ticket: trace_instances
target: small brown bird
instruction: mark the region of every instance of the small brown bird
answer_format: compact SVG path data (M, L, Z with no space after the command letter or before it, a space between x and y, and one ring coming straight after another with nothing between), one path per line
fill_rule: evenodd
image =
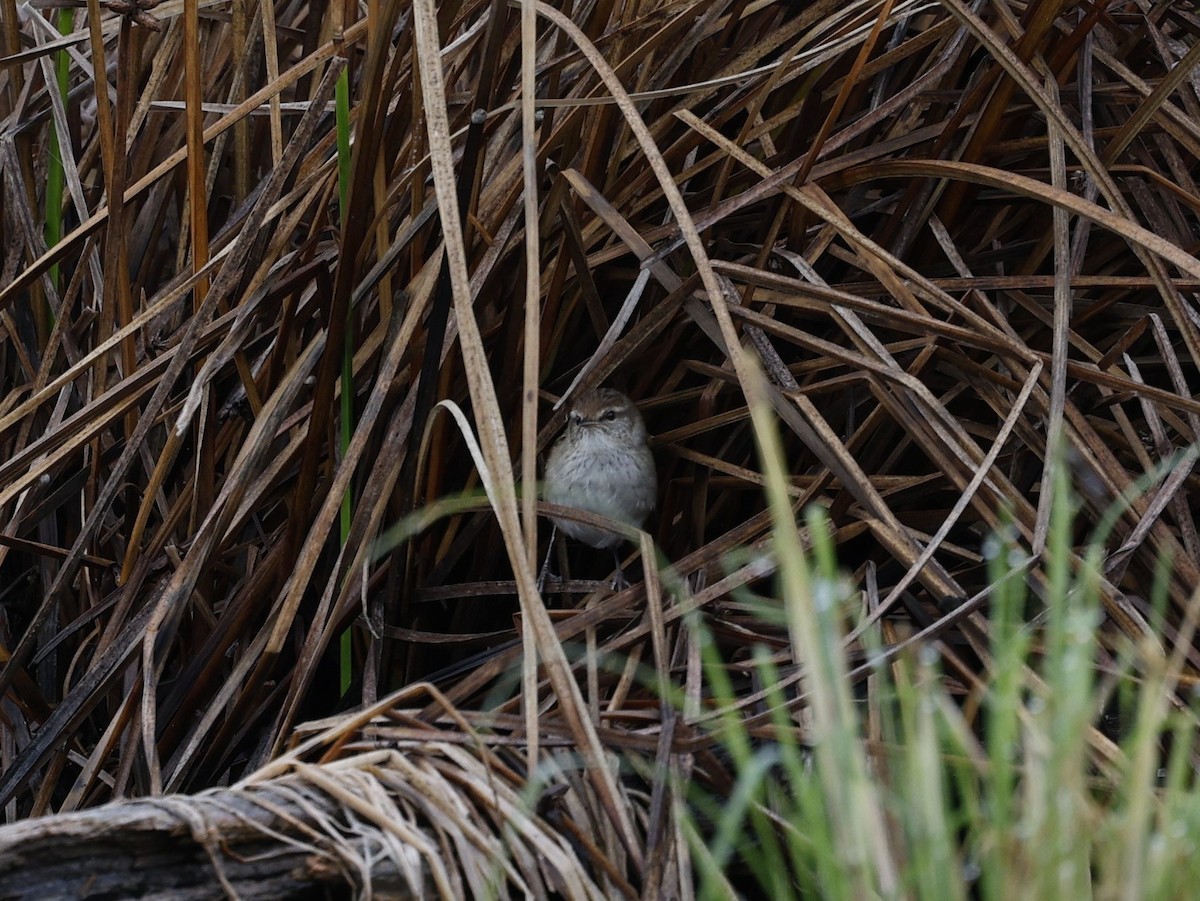
M571 408L566 430L552 448L546 465L544 498L548 502L599 514L639 528L654 507L657 491L655 464L647 442L647 433L642 417L630 399L615 389L602 388L580 394ZM616 562L614 589L626 586L617 547L622 539L617 533L565 519L554 518L554 524L568 535L596 548L611 548ZM542 573L544 579L549 563L549 552Z

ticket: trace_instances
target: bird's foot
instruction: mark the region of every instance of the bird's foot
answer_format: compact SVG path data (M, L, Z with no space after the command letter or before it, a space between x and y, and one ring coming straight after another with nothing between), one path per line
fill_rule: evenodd
M547 579L551 579L554 581L560 581L558 576L550 572L551 558L555 539L557 535L557 525L552 530L546 556L538 576L536 583L536 587L539 594L543 592Z
M611 589L615 592L624 590L630 587L630 584L621 571L618 571L610 583Z
M623 590L631 586L624 575L623 569L619 553L614 546L613 551L613 557L615 565L615 574L610 584L611 589L615 592Z

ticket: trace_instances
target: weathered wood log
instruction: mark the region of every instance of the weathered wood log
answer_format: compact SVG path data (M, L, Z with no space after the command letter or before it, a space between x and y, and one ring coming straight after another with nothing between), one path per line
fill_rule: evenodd
M270 785L210 791L198 796L174 796L118 802L94 809L32 819L0 827L0 898L7 899L209 899L229 896L262 899L351 896L358 893L397 898L412 896L392 854L380 852L386 841L366 830L332 836L328 830L331 823L346 824L339 803L301 778L287 776ZM426 880L413 851L408 876Z
M609 859L586 836L601 820L588 782L567 759L537 798L528 797L520 774L495 757L450 741L400 741L315 765L293 751L234 786L181 795L116 802L93 809L27 820L0 827L0 899L163 899L355 897L559 897L592 901L634 892L622 876L623 859Z

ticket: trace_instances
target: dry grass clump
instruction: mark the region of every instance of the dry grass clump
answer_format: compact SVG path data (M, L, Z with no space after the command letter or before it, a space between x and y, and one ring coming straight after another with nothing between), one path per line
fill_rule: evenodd
M606 817L567 744L551 738L538 771L530 777L505 722L492 721L482 732L426 685L417 684L356 715L314 724L302 734L298 746L232 785L181 796L130 799L84 810L22 821L0 829L0 890L6 898L87 897L257 898L350 897L421 898L547 898L598 899L636 896L622 875L626 854L605 846ZM689 894L686 870L667 850L657 865L656 885L676 898ZM434 703L464 729L460 735L449 734L418 716L422 703ZM624 788L622 805L644 822L646 792Z
M1170 561L1156 638L1171 645L1200 575L1200 541L1193 516L1200 352L1197 256L1200 18L1187 4L877 0L853 3L692 2L537 4L372 1L364 7L166 2L135 21L92 3L58 36L40 11L3 0L3 265L0 294L0 570L3 574L1 798L8 820L128 796L225 784L280 754L298 722L430 677L457 709L509 716L535 765L543 734L577 746L618 845L637 846L620 779L602 763L610 749L640 748L686 776L674 754L702 749L706 685L683 613L700 610L754 712L761 701L745 649L763 642L794 672L788 636L753 613L756 597L777 595L771 526L747 397L759 392L780 418L793 509L820 504L861 602L849 641L876 627L890 644L919 629L965 693L988 681L988 578L979 545L993 530L1010 527L1027 553L1034 619L1047 589L1048 448L1062 445L1090 524L1115 509L1104 568L1102 658L1150 635L1148 590L1160 561ZM637 399L654 436L662 488L641 582L616 595L604 590L602 563L572 548L573 581L543 599L532 582L539 545L532 490L538 458L563 423L563 395L605 381ZM353 142L340 209L334 102L340 72L347 72ZM48 192L54 146L64 160L63 238L47 248ZM681 710L656 698L668 684L682 688ZM63 93L54 74L58 49L68 54ZM1200 675L1200 653L1190 652L1184 686ZM423 721L457 729L432 706ZM339 654L354 678L339 690Z

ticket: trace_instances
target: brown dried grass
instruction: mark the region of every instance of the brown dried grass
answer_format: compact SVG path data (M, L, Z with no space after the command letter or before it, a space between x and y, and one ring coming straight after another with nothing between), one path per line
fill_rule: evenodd
M651 780L658 818L633 822L605 754L632 748L685 777L703 747L705 687L682 611L700 609L739 673L751 642L767 642L790 665L788 642L746 611L745 593L771 595L774 560L744 384L760 366L785 434L795 505L827 508L843 564L864 593L859 629L880 621L891 639L920 627L967 689L988 679L981 538L1010 521L1032 556L1029 581L1041 593L1048 510L1047 449L1062 440L1087 523L1124 498L1108 547L1106 647L1147 636L1146 599L1158 560L1168 558L1166 643L1200 579L1191 451L1165 476L1160 465L1192 447L1200 430L1197 248L1200 19L1186 4L1033 2L579 3L562 12L529 5L371 1L367 17L297 4L212 6L164 2L157 34L91 4L67 41L3 0L3 267L0 283L0 561L4 590L0 801L9 820L123 796L228 783L280 753L299 720L337 709L336 636L354 629L357 680L342 705L369 702L417 679L432 678L462 715L497 717L535 765L547 736L567 737L588 760L598 798L614 825L604 850L639 853L664 837L666 779ZM555 403L582 374L582 386L612 381L640 401L655 437L662 489L645 581L617 595L577 578L552 619L532 583L537 546L530 480L564 416ZM45 248L42 196L50 118L66 126L69 234ZM351 72L355 144L348 220L339 228L331 96L342 64ZM355 428L347 451L337 449L340 352L353 322ZM49 91L51 50L66 45L74 58L68 106ZM642 663L690 700L675 714L636 674ZM356 500L345 544L338 544L337 511L347 488ZM95 94L90 67L109 70L111 92ZM421 722L460 728L433 704ZM745 710L762 700L746 678ZM470 411L457 422L435 400Z

